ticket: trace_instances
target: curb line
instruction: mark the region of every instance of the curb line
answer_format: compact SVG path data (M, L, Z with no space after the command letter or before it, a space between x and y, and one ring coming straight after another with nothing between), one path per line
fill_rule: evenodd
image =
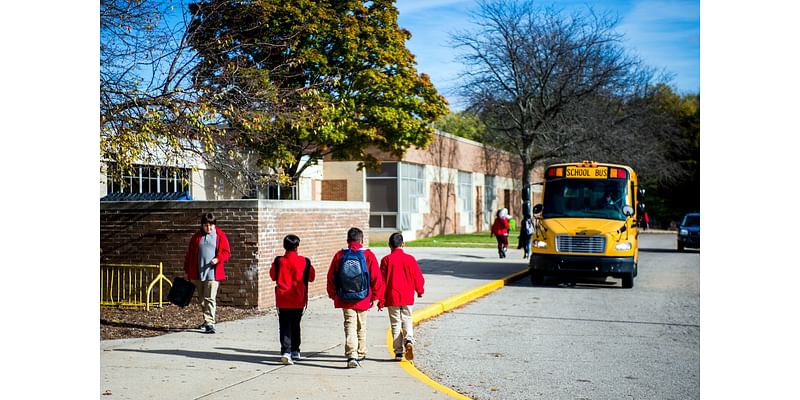
M483 285L479 287L451 297L439 302L432 304L418 312L414 312L412 316L412 322L415 327L421 322L462 306L505 286L507 283L515 281L528 274L527 266L525 269L502 278ZM403 360L399 364L408 374L415 378L439 391L448 395L453 398L463 400L472 400L471 398L464 395L435 381L417 369L411 361ZM392 356L394 356L391 326L387 331L386 338L387 348Z

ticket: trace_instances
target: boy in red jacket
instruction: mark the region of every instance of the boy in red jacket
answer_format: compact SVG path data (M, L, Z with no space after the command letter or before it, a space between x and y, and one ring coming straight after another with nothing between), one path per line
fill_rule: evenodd
M275 291L276 306L278 310L279 322L279 336L281 351L281 362L285 365L289 365L300 359L301 330L300 326L302 315L308 299L308 282L315 281L315 271L308 258L300 256L298 252L300 237L290 234L283 239L283 246L286 251L283 256L276 257L269 271L271 279L276 282Z
M201 301L201 307L204 321L199 328L205 333L216 333L215 327L216 317L216 297L220 282L226 279L224 265L231 255L229 242L224 231L216 226L215 216L211 213L204 213L201 218L201 229L191 237L184 262L184 272L187 279L194 281L197 288L198 297Z
M393 339L393 345L396 361L402 360L405 349L405 357L409 360L413 360L413 332L412 309L414 302L414 291L420 299L424 292L424 279L416 259L403 251L404 241L402 234L397 232L390 235L389 242L391 253L381 260L380 269L385 285L385 301L377 303L379 310L388 305L388 310Z
M363 231L354 227L348 230L347 237L347 248L338 251L332 259L327 276L327 291L329 298L333 299L335 308L341 308L344 316L345 344L345 354L348 368L356 368L360 366L360 362L364 360L367 352L366 339L366 314L376 300L380 304L383 300L384 289L379 266L375 255L371 250L363 248ZM364 258L369 277L369 289L366 297L360 300L346 301L337 294L336 276L340 268L340 264L346 250L361 252Z

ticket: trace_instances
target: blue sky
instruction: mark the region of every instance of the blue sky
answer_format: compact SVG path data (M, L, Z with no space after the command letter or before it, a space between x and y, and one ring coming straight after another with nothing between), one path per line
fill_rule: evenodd
M641 57L647 65L672 74L672 85L681 93L700 92L700 0L643 0L585 1L559 0L535 3L541 6L554 5L568 10L574 7L584 7L588 3L597 11L608 11L621 17L617 30L624 35L624 43L631 53ZM447 97L453 109L462 108L451 92L462 66L455 60L457 53L449 44L450 34L458 30L471 30L469 13L477 8L477 0L397 0L396 5L399 11L399 25L413 33L406 45L416 57L418 71L427 73L440 92Z

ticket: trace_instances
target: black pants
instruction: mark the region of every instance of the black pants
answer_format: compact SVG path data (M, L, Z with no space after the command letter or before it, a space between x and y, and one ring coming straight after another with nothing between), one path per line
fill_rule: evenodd
M281 349L281 354L300 351L301 337L300 324L303 312L303 308L278 308L279 322L279 330Z

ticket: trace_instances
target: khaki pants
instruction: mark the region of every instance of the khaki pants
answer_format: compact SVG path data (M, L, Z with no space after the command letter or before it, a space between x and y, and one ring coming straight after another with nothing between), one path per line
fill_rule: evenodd
M343 308L345 339L345 356L349 358L354 358L358 359L366 357L367 352L366 343L366 319L368 310L360 311Z
M216 321L215 317L216 313L216 297L219 286L219 281L195 281L196 284L198 297L201 302L201 308L203 315L204 321L206 325L214 325Z
M408 340L413 342L412 306L388 306L388 310L393 340L393 346L395 354L403 354L405 341Z

